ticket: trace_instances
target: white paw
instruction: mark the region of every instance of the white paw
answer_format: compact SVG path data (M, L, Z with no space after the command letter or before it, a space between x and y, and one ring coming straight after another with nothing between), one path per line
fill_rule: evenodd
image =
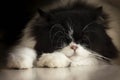
M33 67L33 63L36 58L36 52L32 49L24 47L25 48L19 48L14 50L13 52L9 53L9 55L7 61L8 59L7 63L7 67L10 68L16 68L21 69L32 68Z
M43 66L52 67L65 67L69 66L70 62L70 61L64 54L57 52L53 52L55 53L51 53L45 54L45 53L41 56L37 62L37 66L40 67L45 67Z

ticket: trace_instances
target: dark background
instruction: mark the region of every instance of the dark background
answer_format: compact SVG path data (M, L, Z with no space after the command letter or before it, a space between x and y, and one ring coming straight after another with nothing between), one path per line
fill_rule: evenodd
M49 4L53 2L55 0L2 0L4 1L0 1L1 8L0 11L0 43L8 46L13 45L16 40L17 38L18 40L18 36L23 28L24 28L27 23L31 18L37 10L35 10L39 7L42 7Z
M9 48L11 48L12 45L14 45L15 41L20 38L19 37L19 36L22 30L29 21L34 15L36 12L38 7L39 8L45 6L52 3L53 2L58 0L2 0L4 1L0 1L0 68L3 67L5 67L6 62L7 58L8 55L7 55Z
M31 18L37 10L36 10L38 7L42 7L52 3L55 1L58 1L56 0L2 0L4 1L0 1L0 47L3 44L8 46L14 44L14 43L18 38L18 36L23 28L24 28L27 23ZM107 2L108 2L113 5L120 8L120 0L103 0Z

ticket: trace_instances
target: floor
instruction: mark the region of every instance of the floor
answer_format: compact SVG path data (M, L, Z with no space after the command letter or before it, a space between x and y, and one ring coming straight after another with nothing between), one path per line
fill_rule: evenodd
M103 65L98 67L88 66L73 67L69 68L36 68L24 70L1 70L0 73L0 80L120 80L120 66L119 66Z

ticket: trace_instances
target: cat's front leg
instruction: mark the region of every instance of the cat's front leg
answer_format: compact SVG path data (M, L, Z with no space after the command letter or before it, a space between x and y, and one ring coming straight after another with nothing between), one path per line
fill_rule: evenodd
M55 53L43 53L39 59L38 60L36 64L37 64L37 67L51 67L49 68L58 67L65 67L69 66L71 61L70 60L70 59L66 57L63 53L57 52L53 52Z
M7 67L10 68L16 68L21 69L32 68L33 67L33 63L36 59L36 54L35 50L31 49L33 48L23 47L16 47L16 48L12 50L9 54L9 55L7 59Z

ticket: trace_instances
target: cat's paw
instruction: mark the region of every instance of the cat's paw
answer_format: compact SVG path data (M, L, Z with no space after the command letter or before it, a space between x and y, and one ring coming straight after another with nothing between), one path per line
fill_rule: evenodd
M33 67L33 63L36 58L36 54L35 51L29 48L25 48L27 47L23 48L19 48L15 50L11 53L10 52L8 57L7 61L8 59L7 63L7 67L10 68L22 69L26 69L31 68Z
M55 53L49 53L45 54L45 53L38 59L37 64L38 67L44 67L44 66L53 68L54 67L65 67L69 66L69 65L71 61L63 54L58 52L53 52Z

